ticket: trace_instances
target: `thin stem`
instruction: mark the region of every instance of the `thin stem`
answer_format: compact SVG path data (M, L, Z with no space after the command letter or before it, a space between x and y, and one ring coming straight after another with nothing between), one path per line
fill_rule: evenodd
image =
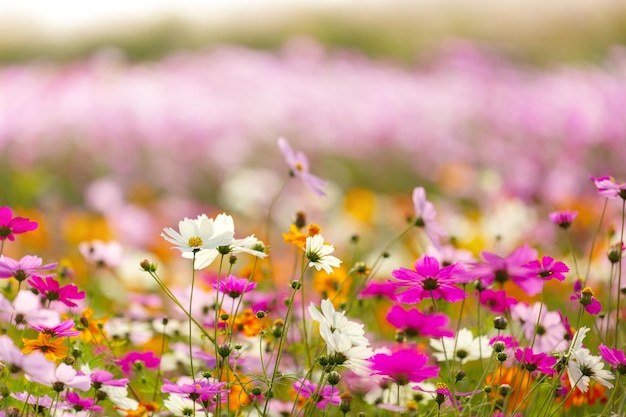
M190 319L188 323L188 327L189 337L188 335L189 352L190 370L192 378L194 385L196 382L193 360L192 330L192 323ZM189 300L189 312L192 313L192 306L194 289L195 281L195 270L196 250L193 253L192 266L192 272L190 293ZM194 409L194 416L195 414L195 407Z
M617 296L616 307L615 331L614 342L615 347L619 346L619 338L620 310L621 291L622 269L622 249L623 245L624 231L626 215L626 199L622 199L622 215L621 230L618 251L619 251L618 274Z
M591 246L589 252L589 256L586 269L583 286L587 286L586 285L589 275L593 256L593 252L595 245L596 239L599 234L605 214L608 200L606 197L604 203L598 225L592 239Z

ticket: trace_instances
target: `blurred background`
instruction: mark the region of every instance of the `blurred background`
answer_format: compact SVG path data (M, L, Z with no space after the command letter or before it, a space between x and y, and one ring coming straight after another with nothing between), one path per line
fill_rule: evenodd
M392 205L400 217L411 212L410 195L414 186L424 186L443 213L465 213L461 217L450 215L442 221L472 242L471 224L483 216L504 221L488 232L501 237L502 230L514 230L513 242L548 212L562 207L582 210L581 221L591 223L598 211L589 202L596 194L588 175L613 175L624 180L626 171L626 7L621 2L557 1L503 1L301 0L297 1L237 0L219 2L150 0L94 2L0 1L0 175L2 204L34 210L33 217L106 216L106 232L96 227L69 227L76 243L89 237L114 237L144 248L163 226L200 211L229 211L257 225L289 172L275 142L283 135L294 148L308 153L312 172L328 181L328 198L321 200L301 185L290 183L283 207L274 215L287 225L305 198L312 214L344 212L354 223L369 222Z

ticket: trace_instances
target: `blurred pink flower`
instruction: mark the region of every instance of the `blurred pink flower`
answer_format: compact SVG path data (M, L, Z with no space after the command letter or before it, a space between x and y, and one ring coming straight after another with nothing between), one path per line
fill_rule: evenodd
M20 217L14 217L11 208L4 206L0 208L0 241L8 240L10 241L14 241L14 235L23 233L34 230L38 227L38 223L30 220L31 219Z
M42 266L42 259L36 256L27 255L23 257L18 261L16 261L6 256L0 255L0 278L8 278L12 277L21 282L31 277L33 273L55 269L57 267L57 263L50 263Z
M576 217L577 217L578 213L577 211L572 211L567 210L563 211L559 211L550 213L549 216L550 220L556 225L564 229L566 229L570 227Z
M402 331L409 337L430 337L437 338L445 336L453 337L454 333L451 329L444 328L449 324L449 319L447 315L438 313L430 314L425 314L421 312L416 308L406 310L400 306L394 305L388 312L386 317L388 322L398 329Z
M326 385L321 389L317 391L317 384L310 382L309 380L305 379L306 380L293 382L293 388L298 394L304 398L312 398L317 408L321 409L325 409L329 403L335 405L339 405L341 402L339 389L334 386Z
M479 300L480 304L485 306L489 308L492 312L497 313L503 313L508 310L509 310L510 306L515 304L518 302L515 298L507 296L506 291L502 290L496 290L486 289L479 292Z
M304 153L299 151L295 152L284 137L280 137L278 140L278 146L290 168L290 175L300 178L303 182L317 194L320 196L326 196L323 190L326 185L326 182L318 177L310 173L308 159Z
M626 183L617 183L613 177L608 176L594 177L592 175L591 179L601 195L611 199L620 197L626 201Z
M87 242L81 242L78 247L86 261L99 267L103 267L114 268L120 265L124 256L124 252L120 243L114 241L106 242L99 240L95 240Z
M141 362L146 368L153 369L158 368L160 363L160 358L150 351L142 352L133 351L128 353L123 357L117 361L125 375L129 375L134 366L136 362Z
M407 348L398 350L389 354L385 353L379 353L369 358L372 375L380 375L385 377L399 385L405 385L411 382L421 382L429 378L437 377L439 373L439 366L428 365L429 360L429 356L412 348Z
M233 275L229 275L225 280L219 280L219 288L217 283L212 284L213 289L219 289L220 292L227 295L232 298L237 298L243 294L251 291L255 289L257 285L257 283L250 280L249 279L239 278Z
M435 221L436 213L434 206L431 202L426 199L426 193L424 187L417 187L413 190L413 194L412 198L416 217L415 222L415 226L423 228L435 248L440 248L442 243L441 241L446 235L446 230Z
M557 361L555 357L549 355L544 352L536 353L530 348L525 348L523 349L516 349L514 355L517 360L524 369L530 372L534 372L537 371L542 373L551 375L556 373L556 370L553 368Z

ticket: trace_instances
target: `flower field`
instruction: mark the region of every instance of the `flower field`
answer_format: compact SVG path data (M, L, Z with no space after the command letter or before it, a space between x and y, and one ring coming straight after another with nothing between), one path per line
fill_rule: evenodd
M625 416L626 283L622 281L626 192L626 53L616 45L601 62L534 68L468 42L450 42L427 61L410 65L367 57L353 50L327 49L309 38L298 38L272 52L230 45L194 52L179 51L156 61L135 62L110 49L72 62L14 63L0 66L0 280L0 412L7 416L473 416Z

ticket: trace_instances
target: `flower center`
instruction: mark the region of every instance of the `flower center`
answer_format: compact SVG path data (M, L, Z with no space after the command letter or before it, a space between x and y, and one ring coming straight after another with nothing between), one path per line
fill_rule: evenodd
M300 163L296 163L294 167L296 171L301 172L304 170L304 166Z
M440 286L436 278L425 278L422 284L424 290L431 291L436 289Z
M456 352L457 359L458 358L462 360L464 359L468 356L468 352L466 350L460 349Z
M202 238L201 238L197 236L192 236L194 237L190 237L188 241L188 245L191 247L201 247L203 243Z
M0 226L0 237L7 237L12 233L12 229L10 227L4 226Z
M508 281L509 279L509 275L507 270L505 269L499 269L495 271L495 281L502 284Z

